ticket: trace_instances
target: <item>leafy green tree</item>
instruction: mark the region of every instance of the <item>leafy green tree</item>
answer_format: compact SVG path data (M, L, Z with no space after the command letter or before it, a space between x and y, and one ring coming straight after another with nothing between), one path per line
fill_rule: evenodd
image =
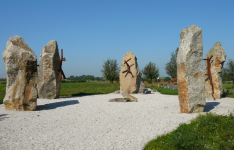
M177 57L178 49L177 47L176 51L171 53L171 57L170 61L166 64L164 65L166 65L165 68L167 74L173 78L177 77Z
M170 77L166 77L165 76L164 81L168 82L166 81L171 81L171 78Z
M103 67L101 71L103 75L104 78L110 81L111 81L112 85L112 91L113 89L113 81L119 76L120 68L118 67L117 60L113 60L109 58L108 57L107 61L104 61Z
M151 62L149 62L149 65L148 63L142 71L143 75L147 78L151 80L151 87L152 85L152 80L155 79L157 80L157 77L159 77L159 69L160 68L156 67L156 64Z
M225 78L227 80L232 80L233 82L233 89L234 87L234 60L229 59L227 63L226 62L226 66L227 67L223 68L223 78Z

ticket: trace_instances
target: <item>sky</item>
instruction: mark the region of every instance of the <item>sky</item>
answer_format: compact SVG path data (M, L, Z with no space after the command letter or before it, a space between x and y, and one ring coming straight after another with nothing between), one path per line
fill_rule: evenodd
M63 48L63 54L66 60L63 64L63 70L67 78L71 75L77 76L86 75L93 75L100 78L102 75L100 71L104 62L109 58L117 60L119 67L124 55L130 50L136 55L139 67L141 70L150 62L156 63L156 65L159 69L160 77L167 76L165 69L165 64L170 60L172 51L173 53L180 44L180 34L181 30L194 24L202 29L203 41L203 58L212 47L215 42L220 41L227 55L227 59L234 59L234 0L197 0L195 1L189 0L122 0L38 0L0 0L0 52L3 53L8 39L13 36L20 35L34 52L36 54L38 62L42 48L51 40L56 40L58 44L59 50ZM0 59L0 78L6 78L5 65L3 59Z

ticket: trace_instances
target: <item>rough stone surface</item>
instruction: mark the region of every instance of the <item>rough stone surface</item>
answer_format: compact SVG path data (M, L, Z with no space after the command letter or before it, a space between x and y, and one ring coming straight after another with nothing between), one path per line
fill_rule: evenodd
M220 99L222 96L223 92L223 88L221 75L223 66L225 61L226 61L226 53L221 45L221 43L220 42L216 42L213 46L208 52L206 55L206 58L209 57L213 56L210 61L210 69L212 78L213 88L213 95L216 100L217 99ZM210 100L210 99L214 98L212 96L210 96L212 93L212 87L210 84L210 79L207 75L205 81L206 94L206 98ZM205 60L205 69L207 74L207 64Z
M116 94L120 94L120 90L118 90L114 92Z
M141 82L139 90L139 93L145 93L149 90L145 87L147 86L142 82Z
M137 101L137 98L125 92L122 92L122 96L126 99L130 101L135 102Z
M109 102L131 102L131 100L123 98L113 98L115 99L110 99Z
M142 75L139 68L137 63L137 59L135 55L134 55L132 51L128 51L123 57L123 59L121 63L120 80L120 89L121 93L124 92L129 93L127 94L134 93L138 93L141 81L141 75ZM131 66L130 69L132 73L126 73L128 72L122 73L122 72L128 69L127 65L123 63L126 61L131 58L127 63Z
M59 72L59 65L60 57L59 55L57 42L55 40L51 40L46 46L44 46L41 52L39 61L38 74L38 97L41 99L53 99L58 98L60 94L61 82L62 81L58 82L59 77L60 79Z
M191 113L202 112L204 111L204 107L206 103L205 88L205 74L203 70L202 71L203 52L202 29L198 27L195 25L191 25L191 26L182 30L180 36L180 45L177 57L177 77L179 97L180 109L181 113Z
M37 109L37 91L36 87L37 81L37 61L35 53L32 50L26 43L22 37L18 36L14 36L14 37L9 38L7 42L6 47L2 55L5 64L7 83L6 88L6 92L5 97L3 102L4 102L6 110L32 111Z

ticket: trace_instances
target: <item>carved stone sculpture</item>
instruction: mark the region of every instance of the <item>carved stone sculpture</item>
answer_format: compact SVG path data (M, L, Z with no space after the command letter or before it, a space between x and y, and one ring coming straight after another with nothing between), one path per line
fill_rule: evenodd
M129 94L132 93L138 93L141 81L141 73L137 63L137 59L133 52L129 51L124 55L122 62L121 63L120 80L120 93L125 92Z
M14 37L9 38L7 42L6 47L2 55L5 64L6 72L7 83L6 88L6 92L5 96L4 101L3 101L7 110L12 110L29 111L36 110L37 106L37 91L36 87L37 81L37 61L36 56L32 50L26 43L22 37L18 36L14 36Z
M206 98L210 100L211 98L220 99L223 93L223 88L221 75L223 66L225 61L226 61L226 53L221 45L221 43L220 42L216 42L206 55L206 58L208 58L212 57L210 61L210 69L212 80L212 86L210 83L210 77L208 76L206 76L205 81L206 94ZM206 73L208 68L207 66L207 63L205 63Z

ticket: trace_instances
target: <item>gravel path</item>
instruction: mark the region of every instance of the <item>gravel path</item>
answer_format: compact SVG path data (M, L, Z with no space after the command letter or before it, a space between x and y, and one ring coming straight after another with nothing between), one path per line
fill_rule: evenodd
M109 99L116 98L122 98L121 94L116 94L98 95L63 98L52 100L46 100L38 99L38 111L24 112L5 111L4 104L0 105L0 149L17 149L22 150L31 149L63 149L92 150L96 149L101 150L115 150L119 149L130 150L141 150L147 142L157 136L171 131L177 128L180 123L188 123L199 114L183 114L179 113L179 105L178 96L163 95L159 93L153 93L151 94L134 94L134 96L138 98L138 102L116 103L118 102L108 102ZM234 98L225 98L214 101L208 101L204 111L211 112L215 112L218 114L227 114L234 111Z

